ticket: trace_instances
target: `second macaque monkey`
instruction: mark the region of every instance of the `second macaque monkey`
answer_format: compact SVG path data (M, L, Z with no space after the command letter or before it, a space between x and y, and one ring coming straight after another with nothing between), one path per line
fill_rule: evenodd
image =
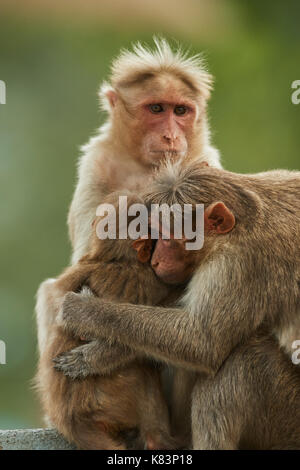
M108 375L95 375L87 377L83 380L73 380L54 369L53 359L58 355L83 344L79 339L67 333L58 325L53 325L47 347L41 356L36 381L45 413L52 423L69 441L74 442L80 449L110 449L143 448L170 449L175 447L175 441L170 437L168 411L162 392L160 380L160 367L143 356L139 358L126 347L105 340L89 343L96 353L89 352L89 357L93 356L100 370L99 360L107 364ZM66 269L56 281L57 286L61 292L78 291L85 285L95 294L109 301L149 305L160 305L168 296L171 290L155 276L150 264L152 244L151 240L140 239L133 241L129 239L109 240L100 240L93 229L94 235L90 252L76 264ZM113 203L118 211L117 193L105 199L105 203ZM128 204L142 202L137 196L128 195ZM114 373L110 372L109 367L114 368ZM99 216L93 225L99 221Z
M158 240L152 253L151 262L157 276L166 283L182 282L183 274L191 279L179 303L180 307L168 308L112 303L71 293L65 296L59 320L66 330L78 335L100 334L174 366L186 374L187 381L177 380L174 387L177 397L172 418L178 431L185 425L183 411L191 417L190 442L194 449L300 449L300 377L298 367L279 350L277 338L292 332L299 323L300 301L300 172L274 171L253 175L242 175L196 165L185 167L169 164L157 176L146 199L151 204L204 204L204 244L202 249L186 254L181 240ZM184 393L184 397L175 389L179 384ZM208 378L197 375L204 372Z

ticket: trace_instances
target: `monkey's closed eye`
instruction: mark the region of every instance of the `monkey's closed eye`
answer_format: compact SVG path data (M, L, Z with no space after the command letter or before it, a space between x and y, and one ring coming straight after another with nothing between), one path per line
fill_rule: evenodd
M164 111L163 106L160 104L152 104L148 106L150 107L149 108L152 113L156 114L160 113Z

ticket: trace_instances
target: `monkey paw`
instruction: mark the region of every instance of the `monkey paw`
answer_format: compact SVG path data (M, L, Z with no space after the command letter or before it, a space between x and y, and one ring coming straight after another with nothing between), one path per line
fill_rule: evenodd
M94 372L90 369L88 361L86 359L89 349L89 344L85 344L74 349L70 351L65 352L59 355L53 359L54 367L56 370L62 372L64 375L73 379L83 379L92 374Z
M85 292L80 293L68 292L63 299L61 308L57 316L57 324L62 327L68 332L79 338L83 338L88 339L95 336L95 332L97 329L99 321L99 314L103 309L104 304L101 299L90 294L86 294Z
M66 322L68 318L69 314L68 315L70 306L71 308L75 307L77 303L80 298L80 294L77 294L73 292L69 292L64 296L61 308L56 318L56 323L61 326L63 326Z
M80 328L80 324L82 324L82 320L84 317L84 313L86 302L85 295L77 294L73 292L68 292L64 297L61 307L56 318L56 323L63 328L79 337L85 334L81 335Z

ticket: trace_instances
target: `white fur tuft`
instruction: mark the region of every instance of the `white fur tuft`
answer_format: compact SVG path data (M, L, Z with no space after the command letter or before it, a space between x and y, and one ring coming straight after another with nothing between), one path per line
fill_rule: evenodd
M100 95L101 105L104 110L109 111L110 105L107 99L106 95L109 90L117 89L133 77L149 73L154 74L165 71L183 77L192 85L194 89L206 99L209 98L212 87L212 76L207 72L203 57L199 54L189 57L188 52L183 50L179 45L174 51L165 39L154 37L154 42L155 46L153 49L139 42L133 45L131 51L126 49L122 50L119 56L113 61L111 69L111 86L106 82L100 87Z

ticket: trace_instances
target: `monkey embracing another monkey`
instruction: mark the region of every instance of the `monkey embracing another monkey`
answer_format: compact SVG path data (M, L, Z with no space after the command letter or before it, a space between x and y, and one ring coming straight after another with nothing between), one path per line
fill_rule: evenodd
M281 170L252 175L242 175L211 168L201 168L197 165L183 166L169 163L158 175L147 198L149 203L205 204L204 220L205 238L203 249L188 254L189 271L187 275L192 277L178 307L146 306L114 303L73 293L66 294L59 319L67 331L79 336L103 336L177 367L179 372L185 370L187 379L193 374L192 386L187 388L188 396L181 397L176 408L182 403L189 403L192 421L191 444L194 449L279 448L283 449L300 448L300 371L279 349L275 338L283 338L299 322L300 302L300 173ZM153 252L151 262L156 275L165 282L175 284L178 276L182 279L182 257L177 245L182 243L182 253L184 241L158 239ZM75 349L67 360L84 364ZM197 372L205 373L208 379L198 378ZM175 414L184 421L178 409Z
M53 358L59 354L82 344L82 342L71 334L66 334L61 327L53 325L50 334L48 344L40 358L36 383L44 410L51 422L69 441L74 442L80 449L106 449L147 448L166 449L175 448L175 442L170 436L168 410L161 389L159 366L141 356L129 352L128 348L103 340L97 344L98 359L90 348L88 356L93 356L102 374L85 377L90 374L85 370L80 380L73 380L54 370ZM108 300L152 305L156 305L165 301L172 290L156 277L149 263L152 245L150 240L100 240L93 229L93 237L90 252L77 263L66 270L56 281L56 287L62 292L77 291L83 286L89 287L93 293ZM106 203L114 204L118 212L118 192L104 199ZM143 202L139 197L128 194L129 204ZM99 221L99 216L94 223Z
M78 180L70 208L68 219L69 230L73 251L72 262L75 263L89 251L91 233L90 226L95 217L96 209L106 195L116 190L144 187L156 167L164 160L176 160L180 158L189 161L205 161L212 166L220 167L219 152L210 144L210 131L206 113L207 104L212 86L212 76L207 72L200 54L190 58L179 49L173 51L165 40L155 40L155 46L153 50L138 44L133 47L133 51L124 51L113 61L110 80L102 85L100 91L101 106L108 114L107 121L83 148L78 167ZM36 307L39 351L43 351L49 335L49 329L53 323L60 305L60 294L53 279L47 279L39 288Z

